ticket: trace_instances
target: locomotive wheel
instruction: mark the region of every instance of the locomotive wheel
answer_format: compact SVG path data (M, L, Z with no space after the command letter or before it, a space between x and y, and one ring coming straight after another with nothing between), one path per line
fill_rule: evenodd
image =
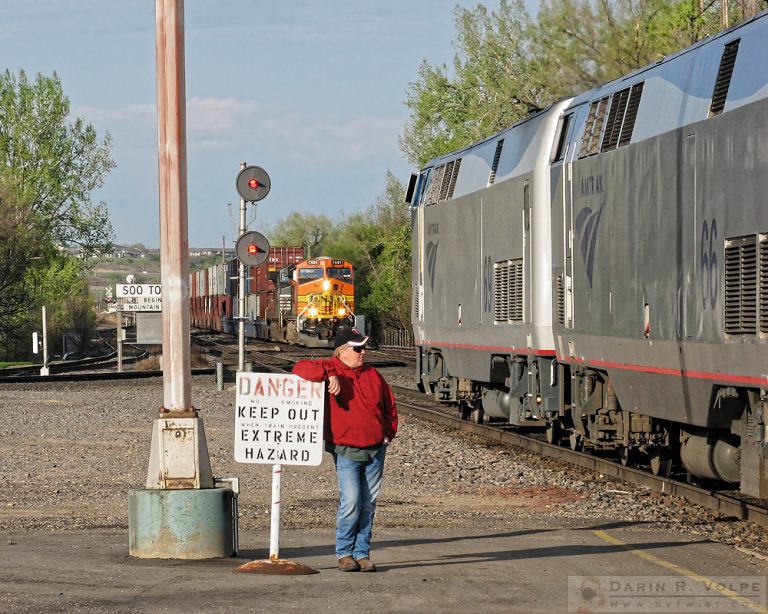
M561 434L561 429L559 423L555 420L551 420L547 422L546 431L546 439L548 443L556 445L560 444Z
M650 457L650 464L653 475L664 477L669 477L672 467L672 457L669 451L665 449L658 449L649 453Z

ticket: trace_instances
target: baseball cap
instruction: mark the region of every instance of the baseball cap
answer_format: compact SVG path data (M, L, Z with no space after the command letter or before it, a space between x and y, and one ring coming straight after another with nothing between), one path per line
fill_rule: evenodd
M362 335L357 329L351 328L341 328L337 333L334 343L334 348L338 348L346 344L348 344L353 347L364 346L370 338Z

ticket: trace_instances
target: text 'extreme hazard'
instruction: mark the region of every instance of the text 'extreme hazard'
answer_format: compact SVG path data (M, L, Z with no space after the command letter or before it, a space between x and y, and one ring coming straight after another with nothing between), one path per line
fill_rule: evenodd
M322 462L325 382L310 382L292 374L286 375L237 372L234 457L237 462L248 463L318 465Z

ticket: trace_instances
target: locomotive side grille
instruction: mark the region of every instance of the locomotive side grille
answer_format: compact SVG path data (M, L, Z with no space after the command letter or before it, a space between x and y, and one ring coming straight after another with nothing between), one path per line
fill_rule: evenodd
M759 272L760 312L760 333L768 333L768 234L762 234L759 238L759 251L760 263Z
M725 240L725 295L724 332L729 335L748 335L756 333L757 308L757 255L756 236L751 236Z
M740 39L737 39L725 45L719 68L713 93L708 117L712 117L719 114L723 111L728 92L739 47Z
M602 143L601 151L607 151L615 149L617 147L629 96L629 87L613 94L605 132Z
M565 323L565 292L563 275L556 275L556 315L557 323L564 325Z
M432 180L429 187L426 199L426 204L428 205L436 203L439 195L439 191L442 181L443 176L445 169L444 165L434 169Z
M606 110L608 106L609 97L605 97L600 100L590 142L588 155L593 155L598 153L599 149L602 131L606 116Z
M619 147L627 145L630 142L639 108L644 83L640 82L632 87L624 120L618 145Z
M503 149L504 139L500 139L497 143L493 161L491 170L488 181L488 185L492 185L494 183L499 163L502 150Z
M459 158L455 162L451 176L449 186L447 197L449 199L453 197L454 192L462 160L463 159Z
M439 196L439 201L443 201L447 199L449 187L453 173L453 170L455 162L451 161L445 166L444 171L442 178L440 191Z
M498 324L523 321L523 259L518 259L498 262L494 263L494 321Z
M605 120L606 112L610 98L606 97L592 102L583 135L579 153L580 158L598 153L599 149L603 126Z
M590 141L599 102L594 100L591 104L582 139L579 152L579 159L588 155Z

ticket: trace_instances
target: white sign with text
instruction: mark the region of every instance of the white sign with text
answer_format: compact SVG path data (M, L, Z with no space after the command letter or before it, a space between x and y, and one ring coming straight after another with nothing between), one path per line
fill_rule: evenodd
M325 382L310 382L292 374L238 372L236 382L236 400L234 458L236 462L251 463L301 465L318 465L322 462L325 386Z
M116 294L118 309L124 311L162 311L161 284L116 284Z

